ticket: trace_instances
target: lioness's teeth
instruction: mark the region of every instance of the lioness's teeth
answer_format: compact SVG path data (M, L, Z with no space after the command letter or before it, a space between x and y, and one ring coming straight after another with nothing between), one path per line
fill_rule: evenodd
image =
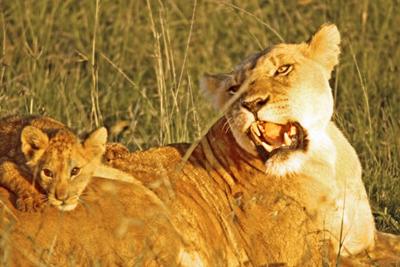
M288 146L290 146L292 143L292 141L287 132L285 132L284 135L284 144Z
M297 131L297 128L295 126L291 126L290 131L290 136L292 136L296 135Z
M253 123L251 126L252 131L259 137L261 136L261 133L256 124Z
M262 125L258 124L257 123L257 127L259 131L264 132L265 129L264 129Z
M274 148L270 145L264 142L261 142L261 143L265 150L268 150L266 151L271 152L273 149Z

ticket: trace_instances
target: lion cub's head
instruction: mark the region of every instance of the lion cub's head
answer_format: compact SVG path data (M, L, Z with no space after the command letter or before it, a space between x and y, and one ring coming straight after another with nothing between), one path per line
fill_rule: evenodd
M253 56L243 62L231 73L212 75L206 75L201 82L202 87L213 100L214 106L220 109L233 97L238 98L229 109L226 116L237 143L245 150L264 159L270 170L276 169L278 174L296 171L313 140L320 138L331 118L333 111L333 99L330 86L328 82L334 67L338 62L340 35L335 25L323 25L308 43L292 44L280 44ZM279 164L283 168L276 168Z
M31 168L34 178L47 194L49 203L61 210L66 211L73 210L77 205L81 194L89 182L95 170L96 166L99 166L103 156L107 139L107 130L103 127L98 129L91 134L82 142L70 131L66 128L58 130L53 134L48 135L38 128L31 126L26 126L21 133L21 148L27 161L27 165Z

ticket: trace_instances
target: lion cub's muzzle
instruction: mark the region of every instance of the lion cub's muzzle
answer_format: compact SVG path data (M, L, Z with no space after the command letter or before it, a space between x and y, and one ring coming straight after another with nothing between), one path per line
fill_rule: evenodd
M285 151L296 150L305 150L307 147L307 143L306 132L300 124L296 122L289 122L286 124L278 124L270 122L262 121L253 122L247 131L247 134L252 141L256 147L257 151L264 161L268 160L271 156L277 153Z

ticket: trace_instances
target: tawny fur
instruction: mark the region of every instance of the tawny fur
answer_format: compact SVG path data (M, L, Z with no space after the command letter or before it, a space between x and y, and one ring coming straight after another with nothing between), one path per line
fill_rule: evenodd
M186 163L182 164L183 156L190 146L183 144L151 149L143 152L127 153L127 149L120 145L113 145L108 147L106 154L111 165L134 175L143 182L146 187L152 189L170 209L173 224L191 251L196 251L200 256L198 266L269 266L324 266L334 266L338 260L341 266L369 266L373 264L400 263L400 237L375 231L375 247L362 250L355 255L338 255L331 242L332 235L326 230L320 228L315 210L315 205L325 205L328 200L323 196L326 188L322 187L310 176L273 176L266 174L264 162L244 150L237 145L231 132L225 130L226 120L222 119L208 132Z
M177 232L171 224L167 210L154 194L139 183L130 183L94 178L81 198L82 205L78 205L72 212L63 212L47 206L40 212L32 213L20 212L14 208L10 199L11 193L0 187L0 239L1 243L0 256L0 266L7 266L150 266L177 266L179 255L185 255L186 251Z

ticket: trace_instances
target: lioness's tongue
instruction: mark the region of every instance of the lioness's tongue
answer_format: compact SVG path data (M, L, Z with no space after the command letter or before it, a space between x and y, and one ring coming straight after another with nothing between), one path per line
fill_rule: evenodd
M271 122L263 122L259 121L258 124L263 138L270 144L274 146L279 146L283 144L283 134L286 130L286 129L285 125L276 124Z

